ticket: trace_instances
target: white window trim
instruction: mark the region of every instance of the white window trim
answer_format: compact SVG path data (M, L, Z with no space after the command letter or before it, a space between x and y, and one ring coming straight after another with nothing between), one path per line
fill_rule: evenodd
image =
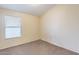
M20 37L13 37L13 38L5 38L6 36L5 36L5 16L20 17L21 20L21 17L20 16L13 16L13 15L4 15L4 14L2 15L2 27L3 27L3 36L5 40L11 40L11 39L19 39L19 38L22 38L22 35L23 33L22 33L22 21L20 20L21 23L20 24L21 24L20 28L21 27L21 36Z

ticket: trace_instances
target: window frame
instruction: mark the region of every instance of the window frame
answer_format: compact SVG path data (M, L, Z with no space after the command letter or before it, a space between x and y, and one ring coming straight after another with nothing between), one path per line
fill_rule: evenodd
M2 18L3 22L2 20L3 25L2 23L3 27L3 35L5 40L9 39L9 40L13 39L17 39L22 37L22 24L21 17L19 16L7 15L3 15ZM21 18L20 19L20 25L21 23L20 27L21 31L20 29L21 36L18 37L6 38L5 32L6 34L5 28L6 30L5 23L5 16L17 17Z

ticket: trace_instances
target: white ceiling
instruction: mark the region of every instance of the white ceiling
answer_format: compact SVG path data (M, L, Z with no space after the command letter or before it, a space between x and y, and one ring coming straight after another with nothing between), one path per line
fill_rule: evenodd
M51 8L56 5L50 4L0 4L0 8L4 8L14 10L16 11L23 12L33 15L38 16L40 16L46 12Z

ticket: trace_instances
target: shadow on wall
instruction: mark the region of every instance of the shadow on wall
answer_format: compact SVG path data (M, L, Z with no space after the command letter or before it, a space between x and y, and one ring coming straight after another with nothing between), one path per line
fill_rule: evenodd
M56 5L55 7L50 10L44 15L41 17L41 26L42 30L41 28L42 33L41 31L42 35L42 39L51 43L53 43L57 45L65 48L79 53L79 45L78 47L79 43L79 39L78 41L79 37L79 25L78 27L79 23L79 5Z

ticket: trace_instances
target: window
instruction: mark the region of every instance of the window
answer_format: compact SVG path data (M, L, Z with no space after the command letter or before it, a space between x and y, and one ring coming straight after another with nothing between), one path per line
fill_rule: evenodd
M20 19L21 21L20 17L10 16L5 16L5 37L6 39L18 37L21 37L21 24Z

